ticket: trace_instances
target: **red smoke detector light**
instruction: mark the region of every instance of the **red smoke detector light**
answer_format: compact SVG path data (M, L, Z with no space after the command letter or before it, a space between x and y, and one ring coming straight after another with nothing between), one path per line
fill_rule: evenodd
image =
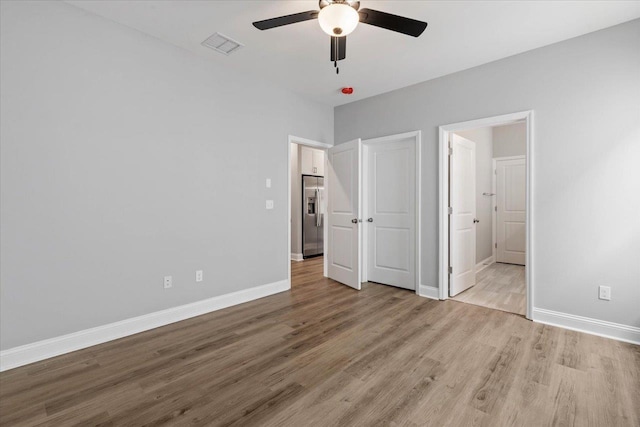
M350 95L353 94L354 90L352 87L343 87L341 90L342 93L346 95Z

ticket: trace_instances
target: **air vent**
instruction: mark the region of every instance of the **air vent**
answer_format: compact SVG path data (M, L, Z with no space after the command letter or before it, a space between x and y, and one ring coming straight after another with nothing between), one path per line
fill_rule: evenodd
M210 48L218 52L228 55L238 50L243 45L236 41L230 38L219 33L215 33L204 41L202 43L203 46Z

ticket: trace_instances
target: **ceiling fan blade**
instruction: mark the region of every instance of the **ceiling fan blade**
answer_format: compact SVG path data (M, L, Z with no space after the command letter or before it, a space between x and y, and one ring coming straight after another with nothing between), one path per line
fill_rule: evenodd
M319 11L312 10L289 15L253 22L253 25L257 28L261 30L265 30L277 27L296 23L314 19L318 17Z
M365 8L359 11L360 22L376 26L415 37L420 36L427 26L426 22L387 13Z
M331 37L331 51L330 49L331 54L330 61L337 61L342 60L346 58L346 36L341 37Z

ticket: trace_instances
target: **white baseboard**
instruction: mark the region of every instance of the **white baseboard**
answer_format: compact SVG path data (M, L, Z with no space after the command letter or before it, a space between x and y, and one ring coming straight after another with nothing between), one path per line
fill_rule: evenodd
M480 272L488 267L494 263L495 263L495 259L493 255L476 264L476 274Z
M424 285L420 284L419 287L418 295L424 297L438 300L439 298L439 289L436 287Z
M303 261L303 254L301 253L291 253L291 260L294 261Z
M635 344L640 344L640 328L632 326L625 325L559 312L537 308L533 308L533 321L572 330Z
M156 312L69 334L5 350L0 352L0 372L81 349L138 333L197 316L285 291L291 288L288 280L280 281L235 292Z

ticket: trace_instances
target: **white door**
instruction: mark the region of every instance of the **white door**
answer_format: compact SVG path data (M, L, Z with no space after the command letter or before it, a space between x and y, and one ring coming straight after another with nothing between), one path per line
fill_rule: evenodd
M360 185L361 141L357 139L328 149L328 177L327 194L328 198L327 213L328 241L327 265L328 277L356 289L361 289L360 265Z
M496 224L497 252L496 262L525 265L526 233L525 219L526 205L526 173L525 158L518 159L496 160L496 184L497 206Z
M415 203L416 169L415 137L397 140L367 144L365 148L366 157L365 164L366 195L364 193L366 220L363 224L367 227L366 240L367 260L366 264L367 274L366 280L415 290L415 272L416 256L415 252L416 234L416 207Z
M450 146L453 152L450 156L450 206L452 210L450 216L450 296L453 296L476 284L475 270L476 262L476 176L475 172L476 158L476 143L451 133Z

